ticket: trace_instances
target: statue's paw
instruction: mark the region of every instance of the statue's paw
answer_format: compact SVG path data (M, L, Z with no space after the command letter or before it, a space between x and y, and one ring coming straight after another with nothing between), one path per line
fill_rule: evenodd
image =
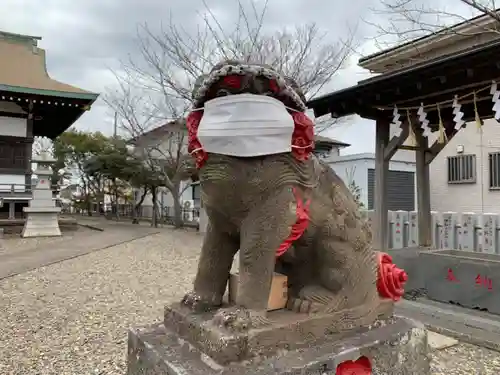
M302 288L296 297L289 297L287 304L287 309L299 313L320 313L326 311L327 307L330 306L335 299L335 295L333 293L322 287L317 285L309 285Z
M256 328L271 324L271 321L266 316L266 312L258 312L240 307L234 306L232 307L220 309L214 316L212 321L215 325L229 330L235 332L241 332L249 330L251 328Z
M290 297L287 302L287 309L294 312L299 313L317 313L322 312L326 305L321 304L297 297Z
M183 305L189 308L195 312L201 313L202 312L207 312L219 307L221 304L217 305L194 292L190 292L184 296L181 302Z
M332 303L336 299L336 295L323 287L318 285L309 285L302 288L299 293L299 298L309 301L312 303L323 305L328 305Z

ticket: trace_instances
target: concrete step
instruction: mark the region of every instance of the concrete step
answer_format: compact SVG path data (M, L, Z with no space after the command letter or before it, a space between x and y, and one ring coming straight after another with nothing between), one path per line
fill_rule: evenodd
M400 316L407 317L422 322L430 330L448 336L453 337L461 341L489 348L493 350L500 351L500 316L457 306L424 299L420 299L416 301L403 300L396 304L395 313Z

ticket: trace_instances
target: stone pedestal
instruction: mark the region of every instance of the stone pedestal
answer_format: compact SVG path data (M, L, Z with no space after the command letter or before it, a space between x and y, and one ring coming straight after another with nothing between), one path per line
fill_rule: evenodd
M33 196L28 206L23 209L27 217L21 236L26 237L61 236L58 220L58 215L61 211L61 207L56 207L53 199L50 179L52 172L50 165L56 161L45 153L41 157L31 161L37 164L37 168L34 172L38 177L37 185L33 187Z
M408 319L389 317L392 307L383 306L375 313L381 318L366 327L350 328L342 324L342 317L322 316L311 316L285 311L277 311L269 314L269 318L276 323L257 329L252 329L243 333L232 333L211 324L213 313L193 314L178 304L166 308L164 323L129 332L128 355L128 375L221 375L336 374L337 367L347 361L369 361L373 375L428 375L430 371L426 330L422 325Z

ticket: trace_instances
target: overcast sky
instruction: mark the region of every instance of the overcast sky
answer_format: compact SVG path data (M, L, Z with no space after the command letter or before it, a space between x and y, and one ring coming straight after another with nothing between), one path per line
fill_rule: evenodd
M102 93L115 81L109 69L118 67L120 59L125 59L127 55L136 53L137 24L147 23L153 28L159 28L162 22L168 22L171 14L175 23L182 25L187 29L195 29L201 22L198 12L203 10L203 0L90 0L80 1L58 0L2 0L2 9L9 10L0 12L0 30L16 33L40 36L44 39L38 45L47 50L47 69L52 78L95 92ZM348 29L347 20L352 25L358 24L357 31L363 54L377 51L369 40L371 30L365 23L355 21L369 16L369 6L377 0L351 0L347 2L320 0L270 0L264 26L269 30L306 23L316 22L333 42L346 35ZM374 124L370 121L355 119L343 125L336 127L323 134L353 144L345 151L349 153L374 152ZM113 115L101 100L75 124L79 129L100 130L108 134L112 132ZM359 56L353 56L348 67L340 72L327 89L331 91L355 84L359 80L369 76L355 65ZM234 24L237 11L236 0L207 0L206 2L217 16L223 26Z

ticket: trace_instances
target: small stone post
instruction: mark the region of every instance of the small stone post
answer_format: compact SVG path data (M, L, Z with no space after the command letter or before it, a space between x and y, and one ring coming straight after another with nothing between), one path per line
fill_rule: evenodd
M52 174L52 170L50 166L55 163L55 159L46 153L44 153L31 161L37 164L37 168L34 172L38 177L37 185L33 187L33 195L28 207L24 207L24 211L27 215L26 221L21 236L24 237L61 236L58 220L58 215L61 211L61 207L56 207L53 199L50 178Z

